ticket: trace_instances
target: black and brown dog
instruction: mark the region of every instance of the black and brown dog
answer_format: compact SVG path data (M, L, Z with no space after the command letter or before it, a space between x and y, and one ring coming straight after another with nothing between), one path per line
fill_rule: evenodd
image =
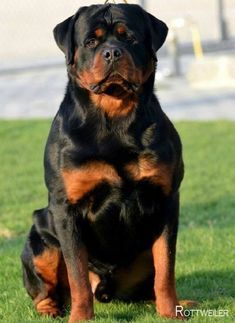
M74 15L55 27L54 34L57 45L65 53L69 80L65 97L53 122L45 150L45 180L49 195L48 207L34 212L34 223L29 234L22 256L24 284L39 313L55 316L60 314L67 300L71 300L71 313L69 323L84 319L91 319L93 315L93 295L103 303L114 299L127 300L156 299L156 307L161 316L176 318L176 306L178 302L176 294L174 269L179 207L179 189L183 176L183 165L180 139L174 127L162 110L153 92L156 63L156 52L163 44L167 35L167 26L161 21L146 12L137 5L118 4L84 6Z

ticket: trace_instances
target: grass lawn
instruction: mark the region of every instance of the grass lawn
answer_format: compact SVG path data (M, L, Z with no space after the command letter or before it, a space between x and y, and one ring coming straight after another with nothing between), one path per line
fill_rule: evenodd
M221 121L207 123L189 122L177 123L176 127L181 135L184 147L184 156L186 167L186 175L181 190L181 217L177 253L177 264L176 268L177 288L180 299L191 299L199 301L199 309L223 309L229 311L229 317L192 317L189 322L235 322L234 298L235 294L235 123ZM32 210L43 207L46 203L47 195L43 180L43 168L42 163L43 151L50 123L46 121L0 121L0 128L0 230L0 322L13 322L17 323L34 322L54 322L48 318L40 318L35 312L31 302L22 286L21 269L19 258L27 232L31 224L31 216ZM96 303L96 322L138 322L142 323L161 322L174 322L171 320L164 320L155 314L154 305L146 303L136 304L111 303L106 305ZM59 319L55 322L65 322L67 319Z

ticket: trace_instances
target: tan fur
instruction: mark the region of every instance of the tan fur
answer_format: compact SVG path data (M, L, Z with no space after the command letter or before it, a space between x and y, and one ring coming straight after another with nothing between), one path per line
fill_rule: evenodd
M126 165L125 169L129 174L130 177L136 181L147 179L153 183L162 187L164 193L167 194L171 193L172 186L173 166L161 163L157 161L153 155L146 153L148 154L141 154L139 157L137 162L132 162Z
M152 249L154 262L155 272L155 280L154 287L156 298L156 304L158 312L161 316L170 317L175 317L175 306L179 304L177 298L176 293L174 273L174 266L170 262L170 254L171 252L167 241L167 237L163 233L154 243Z
M96 289L101 280L99 276L100 275L98 275L95 273L91 271L89 271L89 279L93 295L94 294L95 294Z
M59 315L59 311L56 303L51 297L55 290L56 286L58 282L58 277L59 265L61 257L61 254L59 250L54 248L50 248L45 250L42 254L37 256L33 258L33 265L34 263L36 273L40 276L44 283L44 287L41 293L40 292L34 300L35 307L40 314L50 315L51 316L55 316Z
M134 110L137 105L137 100L135 96L133 95L128 96L124 98L118 98L110 96L105 94L101 94L97 95L93 93L91 93L91 99L96 106L101 109L110 117L114 117L125 116L129 114L130 112Z
M96 38L97 37L103 37L105 33L105 30L102 28L97 28L95 31Z
M93 298L90 284L88 274L88 257L86 249L84 246L80 246L78 255L77 256L77 265L73 268L67 265L68 277L69 284L71 297L71 309L70 322L75 322L78 320L86 319L90 319L94 316L93 307Z
M73 204L76 203L92 190L99 184L103 182L107 182L115 185L119 185L121 180L114 168L110 165L104 162L98 161L93 161L95 162L90 162L81 167L77 169L65 169L62 171L62 175L67 196L68 200Z
M48 286L49 289L55 287L57 283L58 279L57 274L61 256L61 254L58 249L52 248L48 249L46 249L42 254L33 258L33 263L35 267L35 271L41 276L44 281Z
M118 25L118 27L116 29L116 31L120 34L125 34L126 32L126 27L123 25L122 24Z
M56 303L49 297L42 300L35 305L37 312L43 315L48 315L54 317L55 317L59 315L59 311Z

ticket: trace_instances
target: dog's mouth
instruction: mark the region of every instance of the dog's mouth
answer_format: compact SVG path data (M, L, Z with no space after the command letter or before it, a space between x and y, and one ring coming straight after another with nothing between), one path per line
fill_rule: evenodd
M107 77L100 82L96 84L92 84L89 89L96 94L106 94L106 95L115 97L120 98L125 97L131 94L137 93L141 85L134 83L128 81L119 74L116 74L110 73Z
M107 87L102 93L109 95L109 96L120 97L124 96L124 95L129 92L127 91L126 90L123 86L119 84L111 83L111 84L107 86Z

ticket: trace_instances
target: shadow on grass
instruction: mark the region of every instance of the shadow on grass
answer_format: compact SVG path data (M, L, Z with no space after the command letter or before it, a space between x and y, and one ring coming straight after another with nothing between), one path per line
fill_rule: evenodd
M225 309L228 307L235 295L235 289L234 285L235 277L235 272L231 271L201 271L199 272L195 272L190 275L180 277L177 281L177 288L180 299L185 299L194 300L199 302L198 306L205 309L209 308L216 309L221 307ZM114 322L136 322L142 320L147 323L148 317L151 322L155 312L154 302L147 302L131 303L131 304L119 302L113 302L108 305L99 305L96 312L98 320L109 322L110 317Z
M221 300L235 297L235 287L234 283L235 279L235 271L211 271L201 271L195 272L190 275L179 277L177 280L177 286L178 292L181 297L185 299L191 299L199 301L213 301L214 304L219 300L218 307Z

